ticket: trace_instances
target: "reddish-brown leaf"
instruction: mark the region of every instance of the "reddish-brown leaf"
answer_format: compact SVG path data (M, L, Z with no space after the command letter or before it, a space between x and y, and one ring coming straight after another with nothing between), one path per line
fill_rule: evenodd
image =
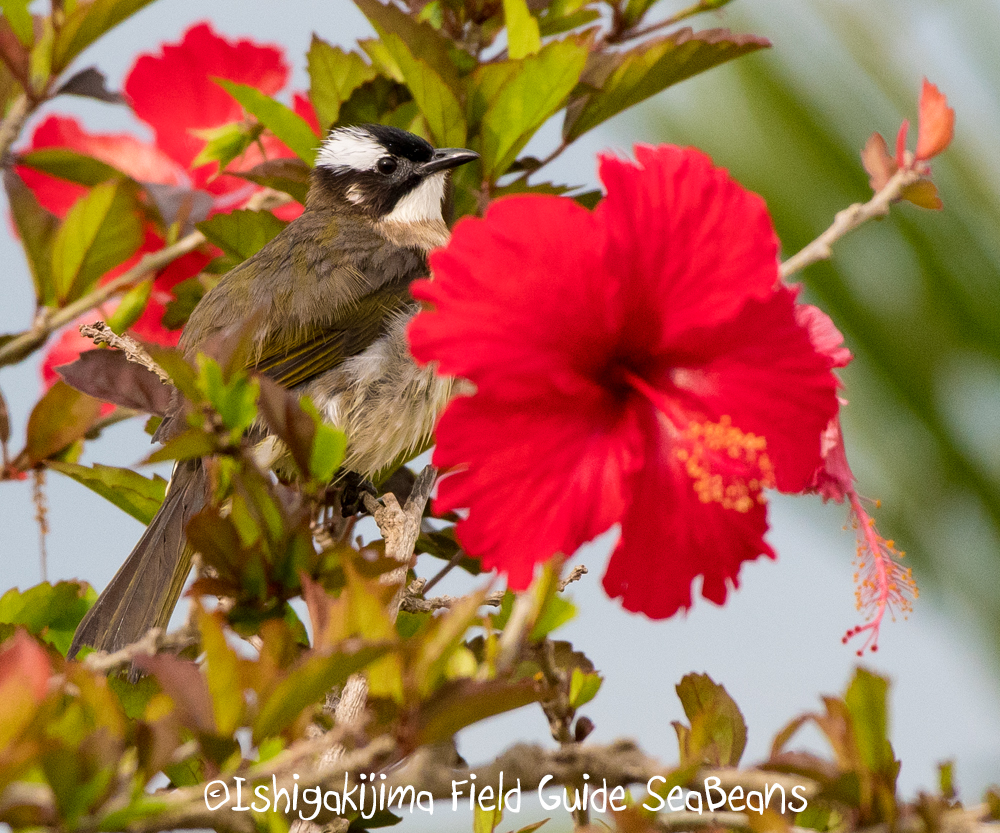
M870 184L874 192L880 191L888 182L898 169L896 161L888 152L886 140L877 132L870 136L860 154L864 169L869 175Z
M946 96L924 77L919 108L919 125L917 146L915 156L916 160L927 160L943 151L951 142L954 132L955 114L954 109L948 106Z

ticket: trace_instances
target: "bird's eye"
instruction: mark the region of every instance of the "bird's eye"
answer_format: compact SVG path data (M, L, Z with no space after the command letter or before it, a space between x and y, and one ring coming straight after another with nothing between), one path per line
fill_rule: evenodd
M376 164L377 171L384 175L391 175L397 168L397 160L390 156L386 156L379 159Z

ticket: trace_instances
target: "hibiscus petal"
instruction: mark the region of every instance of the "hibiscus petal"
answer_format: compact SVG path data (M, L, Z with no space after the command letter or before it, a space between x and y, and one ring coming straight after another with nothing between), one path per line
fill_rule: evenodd
M92 134L85 131L76 119L59 116L48 116L34 131L28 150L57 147L70 149L103 161L139 181L181 185L186 179L186 174L173 160L153 145L147 144L127 134ZM86 192L85 187L21 166L18 172L43 206L63 218L73 203Z
M714 421L726 415L740 430L767 438L766 452L774 468L777 488L786 492L799 492L808 485L821 461L820 437L838 408L837 381L832 372L833 359L814 348L807 329L796 321L795 292L783 286L767 301L750 301L735 320L707 331L693 331L675 344L676 355L667 359L673 381L695 401L707 419Z
M418 316L410 327L410 343L414 356L421 361L437 360L444 373L466 377L479 385L494 388L503 398L532 398L547 390L575 394L587 380L589 359L607 352L599 344L609 331L603 320L608 313L606 282L595 247L598 241L591 213L568 199L528 196L503 199L491 206L484 219L464 219L456 227L448 247L432 253L430 263L435 280L416 282L411 288L415 298L431 303L435 308Z
M630 491L631 499L622 523L621 536L603 577L603 585L610 598L621 598L624 608L659 620L692 606L691 584L697 576L703 576L702 595L718 605L724 603L730 586L734 589L739 586L738 576L742 563L764 555L773 558L775 553L762 538L767 530L766 504L756 501L748 511L740 512L698 499L690 481L677 462L664 419L646 419L646 464L633 477Z
M435 506L440 512L472 506L476 509L457 524L456 536L469 553L481 558L485 569L500 569L508 574L508 585L517 591L529 585L535 565L559 553L570 555L581 545L607 530L620 518L628 497L624 488L631 474L641 463L641 439L633 412L617 415L609 411L599 391L588 400L573 398L528 401L516 408L481 395L458 399L449 405L438 426L434 462L438 467L467 466L448 475L439 483ZM489 432L474 428L489 423Z
M636 146L636 163L607 156L601 158L600 175L608 194L595 210L595 217L606 233L606 269L620 278L616 282L629 318L636 320L657 316L660 345L668 343L689 328L711 326L733 318L748 299L768 297L778 280L778 242L763 199L735 183L724 169L715 168L705 154L690 148ZM657 298L655 308L648 301Z
M125 81L124 89L137 116L152 126L156 133L156 144L184 167L188 167L204 145L204 141L191 134L192 130L219 126L242 118L242 108L228 93L210 79L217 77L251 85L269 95L277 93L286 83L289 71L279 47L259 44L249 40L228 41L216 34L207 22L190 27L179 44L164 44L159 55L144 55L139 58Z

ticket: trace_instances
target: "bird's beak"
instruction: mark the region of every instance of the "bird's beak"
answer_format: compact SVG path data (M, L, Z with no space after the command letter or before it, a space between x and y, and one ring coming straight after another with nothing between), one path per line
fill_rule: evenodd
M480 157L478 153L464 148L444 148L435 150L431 159L419 166L420 173L425 176L438 171L451 169L467 163Z

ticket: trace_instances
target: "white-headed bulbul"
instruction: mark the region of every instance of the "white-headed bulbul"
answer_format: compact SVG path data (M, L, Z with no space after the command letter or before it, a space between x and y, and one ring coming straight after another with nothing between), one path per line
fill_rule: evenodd
M179 344L189 358L208 344L235 338L253 320L251 369L300 394L308 394L326 420L344 431L349 440L342 468L368 478L425 441L450 394L450 381L412 363L404 332L417 308L408 291L411 281L427 275L427 252L448 242L448 230L441 213L449 171L478 157L467 149L436 149L419 137L399 129L380 125L361 125L332 130L319 151L304 212L256 254L223 276L194 308ZM207 479L200 459L176 464L163 504L134 549L78 627L69 652L71 657L84 645L113 652L137 640L153 626L165 627L190 572L192 553L184 542L187 521L205 505ZM178 400L153 439L166 439L179 422L182 403Z

